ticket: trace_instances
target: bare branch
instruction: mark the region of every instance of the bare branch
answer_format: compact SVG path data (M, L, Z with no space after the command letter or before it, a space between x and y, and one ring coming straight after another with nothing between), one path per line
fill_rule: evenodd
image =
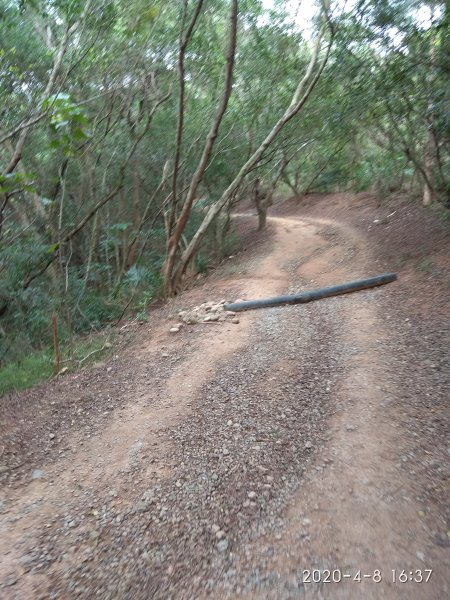
M189 189L173 233L168 242L168 251L164 269L166 276L166 283L170 283L170 275L172 272L179 241L184 230L189 216L196 193L202 180L212 152L224 114L227 108L232 89L234 64L236 48L237 36L238 4L237 0L232 0L231 4L229 38L226 56L226 61L223 94L210 130L207 136L202 154L197 168L192 177Z

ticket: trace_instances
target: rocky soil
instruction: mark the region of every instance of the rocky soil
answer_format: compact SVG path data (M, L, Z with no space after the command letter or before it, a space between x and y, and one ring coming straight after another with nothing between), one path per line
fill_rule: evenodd
M224 263L205 283L150 314L149 325L130 325L130 342L107 362L88 370L1 400L0 596L7 599L87 598L115 599L286 598L443 598L449 596L450 538L449 489L450 445L448 391L448 261L445 257L445 233L440 221L401 199L383 208L371 197L340 194L276 206L266 234L252 234L256 217L236 217L249 245L240 256ZM234 314L227 313L224 298L252 298L298 291L389 271L398 270L399 281L384 287L304 305ZM432 569L429 582L394 583L392 571L412 573ZM340 583L325 583L326 570L352 575ZM306 583L304 569L322 573L316 583ZM374 570L381 570L382 581L374 581ZM372 576L356 581L358 572Z
M235 324L239 324L239 319L234 311L227 309L226 304L233 302L230 300L221 300L220 302L208 301L203 303L188 310L183 310L178 313L180 321L174 324L169 330L172 333L177 333L184 324L191 325L201 323L222 323L228 319Z

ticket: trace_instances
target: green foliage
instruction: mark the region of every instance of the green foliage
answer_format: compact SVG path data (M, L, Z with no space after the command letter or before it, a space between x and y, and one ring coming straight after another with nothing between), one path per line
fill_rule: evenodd
M61 147L65 155L72 155L80 144L89 140L90 134L88 127L89 122L81 107L72 101L69 95L60 92L51 96L43 101L42 105L42 109L49 112L49 123L52 134L50 144L50 148L57 149Z
M52 373L52 357L50 352L48 350L25 355L20 363L14 362L10 362L0 369L0 396L14 391L18 391L35 385L49 378Z
M42 350L24 354L15 360L7 363L0 371L0 396L36 385L47 380L53 375L54 365L54 357L50 347ZM110 331L106 330L101 333L85 337L79 337L61 349L60 366L68 371L72 372L81 366L86 366L107 356L111 351L112 346L111 342L112 338Z
M198 252L195 258L195 264L196 272L201 273L206 273L208 270L210 266L210 259L208 259L202 252Z
M31 182L33 179L33 175L28 173L13 172L11 173L7 173L3 175L0 175L0 194L10 194L14 191L18 189L22 191L34 192L35 188Z
M235 230L231 230L226 236L224 242L222 250L222 256L218 257L221 258L235 254L240 251L241 245L241 240Z

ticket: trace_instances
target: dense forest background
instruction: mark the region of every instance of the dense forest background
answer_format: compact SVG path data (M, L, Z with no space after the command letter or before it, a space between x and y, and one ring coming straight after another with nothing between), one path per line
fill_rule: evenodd
M255 0L9 0L0 3L0 367L19 363L38 351L45 353L52 343L52 315L56 316L60 341L73 349L73 337L116 321L127 308L145 320L147 306L156 298L176 294L187 280L232 252L237 241L230 224L230 213L239 201L254 199L263 228L266 211L276 191L300 197L310 191L368 190L381 194L404 191L416 202L449 206L450 6L445 1L377 0L319 1L309 26L301 28L302 2L296 19L290 3Z

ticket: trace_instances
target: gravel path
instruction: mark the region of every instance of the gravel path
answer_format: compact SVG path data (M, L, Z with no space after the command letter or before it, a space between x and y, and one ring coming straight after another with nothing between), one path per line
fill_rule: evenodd
M271 218L272 235L263 248L238 261L233 279L220 272L204 287L185 295L175 306L162 309L150 330L142 329L137 342L116 360L33 393L43 408L38 431L23 458L17 441L27 424L9 426L5 454L17 468L5 472L0 547L5 559L0 574L1 598L199 599L204 598L445 598L448 594L449 577L448 498L449 453L444 331L446 308L414 315L406 298L416 283L414 276L385 287L297 307L287 307L242 314L239 324L225 323L182 327L175 335L168 333L170 312L192 306L197 300L260 296L330 284L393 269L391 264L353 223L313 215ZM433 569L429 583L392 583L392 568L397 572ZM325 583L326 570L352 574L352 579L339 583ZM304 583L305 571L315 569L322 575L316 584ZM360 583L352 580L359 571L372 577ZM9 401L24 411L23 397ZM382 572L382 582L372 581L376 568Z

